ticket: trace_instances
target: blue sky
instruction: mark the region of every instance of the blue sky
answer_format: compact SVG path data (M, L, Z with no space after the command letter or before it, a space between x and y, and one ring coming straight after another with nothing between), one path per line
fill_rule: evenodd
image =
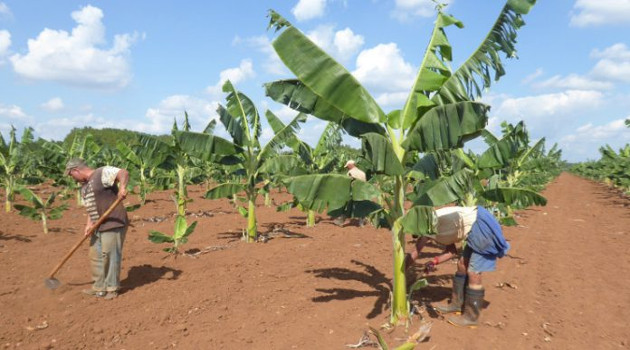
M37 136L60 141L75 126L126 128L155 134L169 132L174 117L181 121L185 109L189 113L194 130L201 130L216 114L216 106L225 100L219 88L227 78L255 101L261 113L268 108L287 121L296 113L266 98L261 84L292 76L275 55L270 45L274 35L267 31L267 9L274 9L303 31L352 72L373 95L386 111L401 108L415 76L435 19L434 4L428 0L314 0L150 1L0 0L0 132L6 135L12 124L20 131L26 126L33 126ZM548 148L556 141L562 147L565 160L576 161L599 158L598 148L607 143L617 149L630 141L630 130L622 123L630 114L630 0L540 0L525 19L527 24L518 33L518 59L507 61L507 74L484 95L483 100L492 106L489 130L499 134L501 120L513 123L524 120L534 140L546 136ZM463 30L450 26L447 34L453 47L455 68L468 57L486 35L504 3L498 0L449 0L446 11L465 23ZM302 138L314 145L324 126L323 122L311 119L302 130ZM484 146L476 141L470 147L480 152ZM357 141L346 139L348 143L357 146Z

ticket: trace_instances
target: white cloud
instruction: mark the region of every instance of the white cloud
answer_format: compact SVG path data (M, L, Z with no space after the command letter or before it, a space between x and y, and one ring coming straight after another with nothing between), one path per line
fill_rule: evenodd
M376 101L381 107L385 107L402 108L410 92L395 92L393 93L382 93L375 97Z
M617 43L601 51L596 49L591 53L591 57L600 58L592 70L590 74L601 79L605 79L624 82L630 82L630 50L624 43Z
M354 33L349 27L335 32L333 25L321 25L306 34L308 38L334 58L341 62L346 61L357 54L357 53L364 44L364 40L363 36Z
M105 27L102 22L103 12L98 8L88 5L80 10L72 12L72 18L77 22L77 26L73 28L71 33L61 30L44 29L37 38L28 40L28 51L25 55L17 54L10 57L16 73L26 78L36 80L49 80L71 85L97 88L114 89L126 86L131 79L131 71L128 57L130 48L137 38L137 33L116 35L111 48L101 49L106 43L105 32Z
M62 110L64 108L64 104L61 98L57 97L54 97L49 100L41 105L41 107L45 110L50 112L54 112Z
M589 123L578 127L573 133L563 136L558 143L563 152L563 156L566 155L566 159L570 161L583 161L587 159L595 160L601 158L598 149L608 143L615 150L630 142L630 128L627 128L624 123L625 118L611 121L602 125L596 125Z
M364 37L360 35L356 34L349 28L344 29L336 32L334 38L334 45L342 60L347 59L355 55L364 44Z
M7 55L9 51L9 48L11 44L11 35L9 31L5 30L0 30L0 65L3 61L3 56Z
M598 90L605 90L613 88L613 83L606 81L599 81L575 74L571 74L563 78L561 75L556 75L542 82L534 83L533 86L537 88L551 88L570 89L587 90L591 89Z
M611 24L630 24L630 1L626 0L577 0L574 5L570 21L570 25L581 27Z
M431 0L395 0L395 7L391 14L392 17L402 22L407 21L414 17L432 17L436 15L436 3ZM453 1L441 1L447 5Z
M230 68L225 70L221 71L219 75L220 77L217 83L213 86L207 87L206 91L213 95L217 95L222 93L222 87L225 82L229 80L235 85L248 79L257 76L253 68L253 62L249 59L245 59L240 62L239 67Z
M556 75L544 81L533 83L532 86L536 88L584 89L585 90L608 90L613 88L616 82L621 82L625 83L630 82L630 50L624 43L618 43L602 50L594 49L590 54L591 58L599 59L591 70L586 75L581 75L573 73L566 76ZM531 82L541 75L542 71L537 71L525 79L527 83Z
M494 133L500 133L500 122L505 121L512 123L516 123L522 120L531 132L533 137L545 137L549 140L555 140L566 131L567 126L573 125L578 118L594 111L605 104L605 95L599 91L569 90L564 92L514 98L507 97L501 101L495 101L496 107L492 109L488 129Z
M180 127L184 117L184 112L188 113L190 123L193 131L199 131L203 129L211 119L216 119L216 114L217 102L187 95L172 95L162 100L157 107L149 108L146 113L146 117L149 119L149 123L135 123L127 128L144 132L158 134L170 132L175 118L176 118Z
M299 0L295 6L291 11L298 21L303 21L311 19L320 17L324 15L326 4L326 0Z
M531 119L543 117L552 117L565 116L573 112L598 107L603 101L603 95L600 91L584 90L569 90L561 93L546 94L516 98L509 98L501 102L495 114L504 119L508 118L514 121Z
M363 85L377 92L409 92L413 83L415 76L415 68L410 64L404 61L398 48L396 43L391 43L387 44L380 44L373 48L361 51L356 60L356 69L353 74Z
M1 118L5 118L13 120L20 120L29 119L30 117L24 112L20 106L14 105L5 105L1 103L0 104L0 116Z

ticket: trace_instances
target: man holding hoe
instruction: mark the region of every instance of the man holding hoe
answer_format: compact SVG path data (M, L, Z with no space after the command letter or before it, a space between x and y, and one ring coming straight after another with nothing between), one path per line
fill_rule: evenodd
M94 282L91 289L82 290L87 294L109 300L117 297L120 284L120 276L123 244L128 224L128 219L125 207L121 201L111 213L91 236L89 253L92 277ZM90 234L93 224L97 222L105 211L119 198L125 198L127 194L126 187L128 183L129 175L127 170L110 166L106 166L95 169L90 168L82 158L73 158L67 162L65 174L70 176L82 185L80 192L87 210L87 222L84 233L86 235Z
M447 322L458 326L473 327L477 326L485 293L482 283L481 273L496 270L496 259L504 256L510 247L503 236L501 226L492 214L481 206L475 207L445 207L435 211L438 221L435 235L423 236L416 241L416 250L405 256L406 269L419 257L421 251L430 238L446 246L445 252L425 264L425 272L435 271L435 266L456 256L457 250L455 243L463 241L464 247L457 264L457 271L454 276L451 301L447 304L437 306L436 310L442 314L457 313L462 315L448 317Z

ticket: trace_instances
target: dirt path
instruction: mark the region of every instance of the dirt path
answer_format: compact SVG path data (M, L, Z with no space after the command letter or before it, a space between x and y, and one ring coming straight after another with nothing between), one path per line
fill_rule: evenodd
M345 344L356 343L369 325L377 327L387 321L391 270L391 238L387 231L349 225L340 229L324 217L314 229L304 228L304 215L297 211L278 213L272 208L259 207L260 230L274 235L267 244L245 244L237 239L245 222L226 201L203 200L201 187L192 187L189 222L198 221L197 229L185 247L191 251L208 251L197 258L171 258L146 239L149 229L167 232L172 229L174 208L169 192L150 194L151 202L136 212L124 248L122 294L112 302L82 295L80 291L90 285L86 246L82 247L57 275L64 284L54 292L44 288L43 278L79 237L85 218L83 208L73 208L64 214L64 219L50 224L57 232L44 236L39 225L14 214L0 213L0 347L10 349L345 349ZM424 320L432 322L431 337L417 349L611 349L630 348L628 307L630 303L630 202L600 185L563 173L544 192L549 205L520 212L519 227L505 228L505 234L512 246L509 256L499 262L497 271L483 276L488 306L482 313L481 326L476 330L456 329L431 313L423 312ZM429 278L431 285L414 299L421 303L441 302L448 297L455 265L447 262ZM393 346L402 342L403 329L385 336ZM427 251L427 258L439 252L435 247ZM414 331L421 320L416 319L409 331ZM278 202L288 197L283 194L274 196Z

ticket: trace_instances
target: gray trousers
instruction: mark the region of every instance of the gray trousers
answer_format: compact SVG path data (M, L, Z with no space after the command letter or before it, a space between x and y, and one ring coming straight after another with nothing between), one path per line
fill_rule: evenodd
M120 278L123 244L127 228L125 227L102 232L98 231L91 236L89 254L93 284L92 288L96 291L117 291L120 286Z

